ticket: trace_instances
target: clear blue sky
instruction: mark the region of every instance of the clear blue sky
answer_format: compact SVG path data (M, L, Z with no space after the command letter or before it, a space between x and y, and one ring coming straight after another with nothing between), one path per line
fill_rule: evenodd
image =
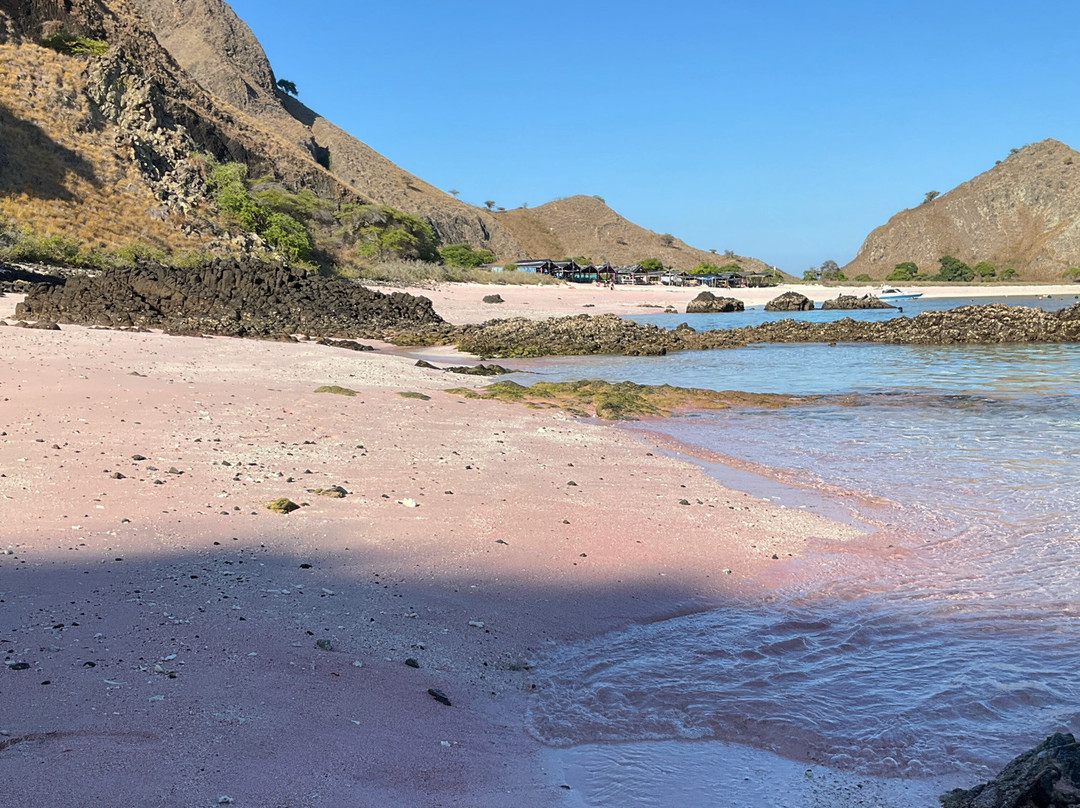
M399 2L352 0L229 0L264 45L278 78L294 80L305 103L411 172L477 206L490 199L509 208L579 193L600 195L618 212L653 231L673 233L696 247L753 255L796 274L829 258L846 264L871 229L933 190L946 191L992 166L1012 148L1051 136L1079 149L1080 2L968 0L752 0L705 2L446 0Z

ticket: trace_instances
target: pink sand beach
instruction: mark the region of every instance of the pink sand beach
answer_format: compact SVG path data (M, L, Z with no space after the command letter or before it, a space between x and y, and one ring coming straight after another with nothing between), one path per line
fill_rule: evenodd
M773 557L796 557L812 544L869 541L856 528L726 488L676 452L668 456L625 429L504 403L470 400L445 392L463 379L414 365L399 349L360 353L313 344L187 338L66 326L58 331L0 327L0 693L0 773L5 805L321 806L552 806L573 798L562 773L524 729L524 708L538 681L534 664L553 645L701 608L727 594L763 591L783 581ZM639 311L641 305L682 307L698 290L498 287L503 307L480 302L488 287L446 286L424 292L453 323L499 316ZM303 507L286 516L263 505L286 496ZM0 296L0 319L11 320L17 296ZM352 389L354 397L315 391L326 384ZM348 492L342 499L314 493L334 485Z

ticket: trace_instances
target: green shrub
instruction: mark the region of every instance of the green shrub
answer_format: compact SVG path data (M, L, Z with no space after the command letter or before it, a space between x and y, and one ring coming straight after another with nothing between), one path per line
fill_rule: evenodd
M431 262L440 260L435 231L429 223L418 216L385 205L363 204L344 204L337 215L340 226L338 234L347 244L355 245L357 254L363 257L376 257L380 262L392 259L415 260Z
M1062 274L1063 279L1075 282L1080 282L1080 266L1076 266L1066 269Z
M861 283L865 283L872 282L872 278L866 273L862 273L854 277L854 281Z
M86 55L102 55L107 51L109 46L107 42L80 35L73 34L65 31L61 31L39 40L39 44L62 53Z
M702 262L692 267L689 271L690 274L713 274L719 272L720 268L713 264L706 262Z
M664 266L662 260L658 258L646 258L638 262L638 264L643 270L650 271L660 271L664 269Z
M995 265L987 261L981 261L974 266L974 274L982 280L988 280L994 278L997 272Z
M914 262L901 262L895 266L894 270L886 276L886 280L892 282L903 282L913 280L919 273L919 268Z
M968 265L962 261L952 256L946 255L939 259L940 269L937 275L932 278L936 281L951 282L970 282L975 277L975 271Z
M474 248L469 244L462 243L448 245L438 250L443 263L451 266L467 268L474 268L495 261L495 255L489 250L481 248Z
M1006 268L998 275L998 279L1004 281L1009 280L1013 280L1018 278L1018 272L1013 268Z
M313 248L312 239L304 225L281 208L312 211L319 206L319 201L310 191L291 194L278 186L261 190L266 202L251 192L247 181L248 167L240 162L213 165L207 177L207 184L217 205L223 210L235 216L243 228L258 235L289 260L302 262L310 259Z

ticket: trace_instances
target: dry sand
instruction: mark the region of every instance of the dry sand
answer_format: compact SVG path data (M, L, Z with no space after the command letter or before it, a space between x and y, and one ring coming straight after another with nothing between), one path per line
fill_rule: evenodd
M525 317L536 319L573 314L613 313L623 315L657 313L669 307L685 313L687 303L702 291L701 287L621 286L611 289L588 284L565 284L541 286L462 284L443 284L429 288L395 289L429 297L440 315L454 324L480 322L494 318ZM1074 297L1080 294L1080 285L1042 285L1012 286L987 284L968 286L903 286L904 291L922 291L927 298L981 298L1001 296L1035 296ZM711 289L713 294L741 299L748 306L761 306L784 292L795 291L819 303L843 293L856 295L875 294L881 286L849 287L830 287L808 284L749 289ZM485 304L482 297L498 293L505 302L498 304Z
M186 338L65 326L60 332L0 327L0 662L0 780L4 805L213 805L228 798L239 806L550 806L567 797L559 771L546 772L544 750L523 731L523 709L538 679L532 665L549 645L683 612L733 592L764 593L787 576L784 560L820 543L872 544L853 528L725 488L685 460L662 455L624 430L503 403L466 400L442 391L463 381L392 352L358 353L318 345ZM575 312L556 298L627 300L629 291L499 288L515 307ZM480 308L478 287L462 287L437 294L436 308L446 315ZM262 503L283 496L308 505L288 516L270 513ZM350 493L332 500L307 491L336 485ZM355 397L314 392L327 383L354 389ZM11 315L15 296L0 297L0 318ZM453 706L434 701L428 688L443 691Z

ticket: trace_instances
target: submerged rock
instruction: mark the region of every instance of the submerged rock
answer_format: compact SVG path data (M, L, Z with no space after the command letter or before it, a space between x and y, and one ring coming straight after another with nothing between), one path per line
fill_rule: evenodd
M956 789L940 796L942 808L1066 808L1070 806L1080 806L1080 746L1071 733L1055 733L1033 749L1017 757L1004 768L994 780L968 790Z
M745 308L744 302L735 298L717 296L708 291L703 291L687 304L686 314L699 313L716 313L743 312Z
M765 311L775 312L808 311L814 309L814 303L806 296L794 291L790 291L782 294L770 301L765 306Z
M855 296L841 294L837 298L824 301L821 305L821 310L854 310L877 309L890 309L896 307L872 295Z

